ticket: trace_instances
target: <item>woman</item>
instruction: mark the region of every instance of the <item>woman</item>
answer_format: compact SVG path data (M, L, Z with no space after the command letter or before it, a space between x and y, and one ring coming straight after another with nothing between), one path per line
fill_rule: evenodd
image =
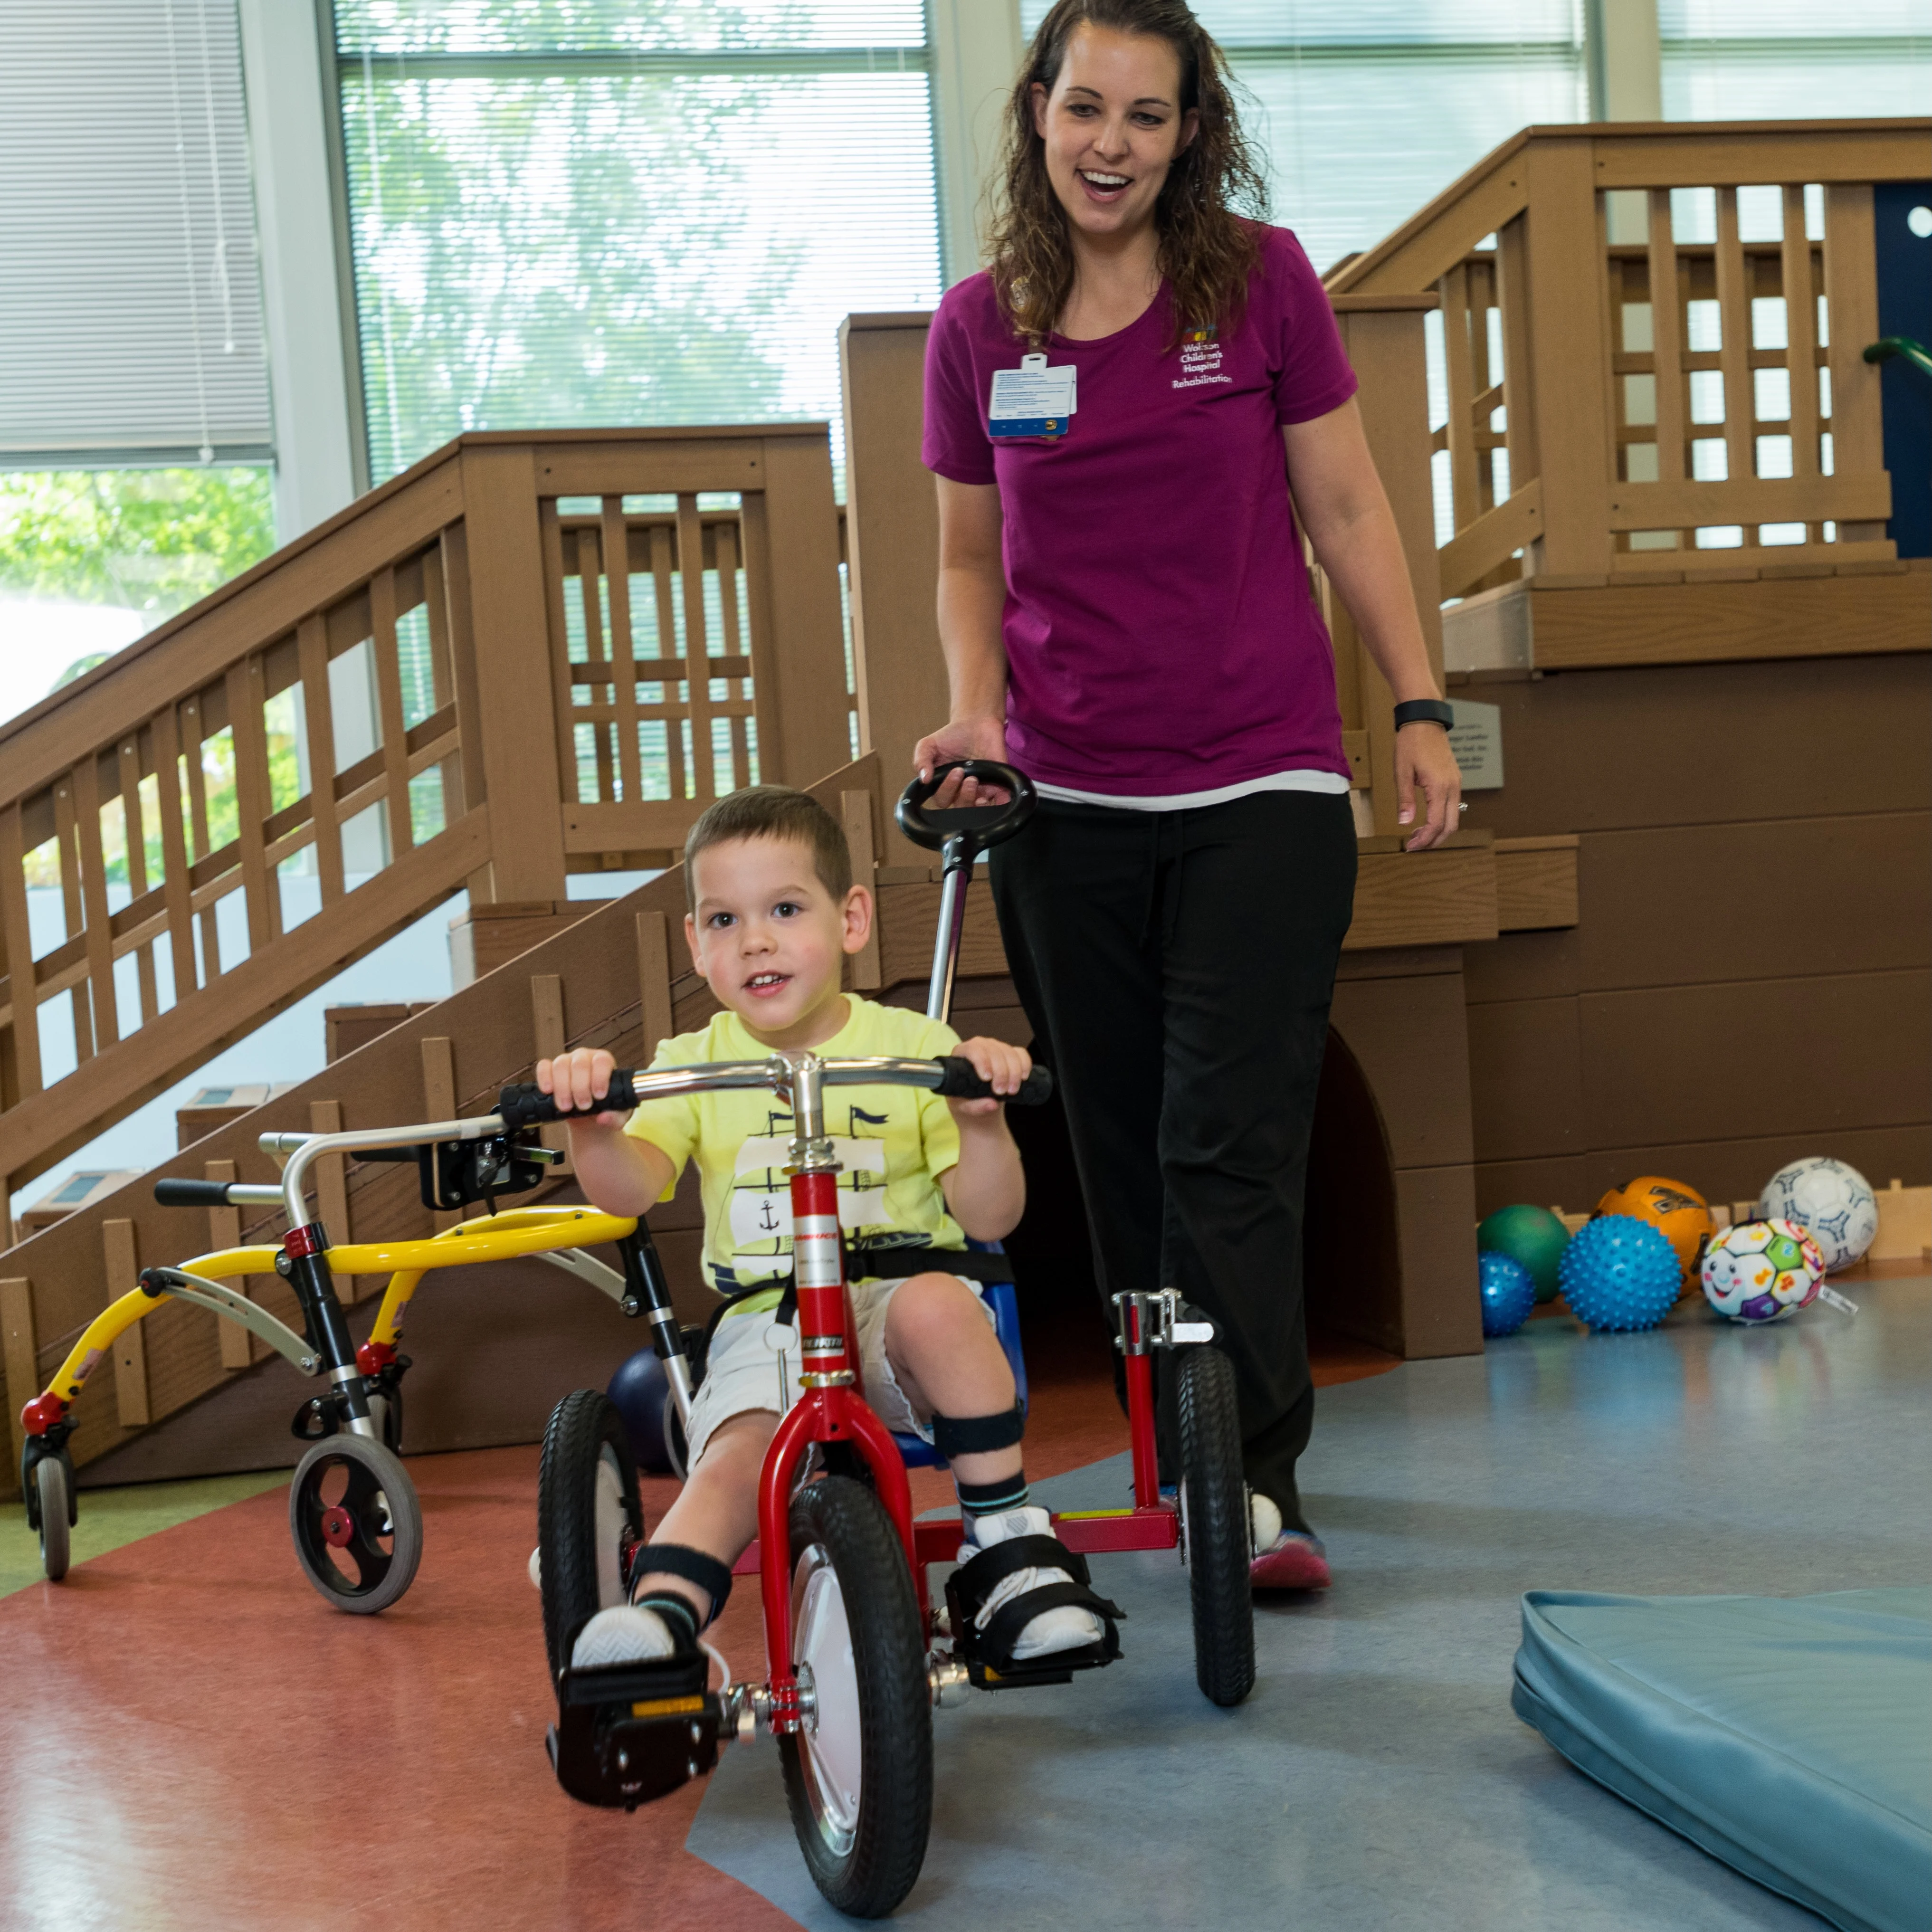
M1012 96L992 268L948 292L928 340L923 459L939 479L940 634L950 674L951 719L916 748L919 770L970 757L1009 759L1034 778L1043 802L1028 835L994 853L992 884L1011 967L1041 1050L1058 1072L1104 1294L1173 1286L1210 1315L1236 1366L1260 1587L1325 1588L1327 1559L1300 1506L1294 1474L1312 1419L1301 1285L1302 1208L1309 1138L1340 946L1350 922L1356 850L1330 641L1310 600L1296 519L1398 701L1395 775L1403 824L1426 806L1409 849L1436 844L1456 818L1460 784L1394 524L1364 440L1348 367L1324 292L1294 237L1236 212L1264 206L1264 190L1236 121L1220 52L1180 0L1059 0L1041 25ZM952 780L941 802L974 795Z

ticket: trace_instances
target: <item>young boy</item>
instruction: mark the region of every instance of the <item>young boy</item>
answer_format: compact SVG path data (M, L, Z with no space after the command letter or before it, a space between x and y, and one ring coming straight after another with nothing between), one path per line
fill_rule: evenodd
M663 1656L692 1647L728 1591L730 1567L755 1536L758 1472L782 1409L797 1398L798 1334L773 1321L791 1267L786 1159L791 1120L768 1093L740 1090L646 1101L627 1117L599 1108L614 1063L608 1052L580 1049L536 1066L537 1082L569 1114L572 1158L585 1193L605 1212L637 1216L670 1194L687 1159L697 1160L704 1185L706 1272L715 1288L735 1294L768 1280L719 1321L689 1421L690 1478L650 1544L662 1567L640 1557L629 1604L600 1610L575 1643L578 1667ZM930 1248L934 1267L902 1279L867 1277L860 1262L851 1288L866 1396L889 1427L933 1441L949 1458L966 1522L962 1562L994 1544L1050 1533L1048 1512L1028 1502L1014 1379L976 1286L946 1269L946 1252L1010 1232L1024 1208L1024 1176L998 1099L946 1101L925 1090L882 1086L828 1089L826 1121L844 1170L838 1177L842 1228L855 1247ZM794 790L760 785L722 799L703 813L686 841L687 940L695 968L724 1008L705 1029L662 1042L654 1067L761 1058L774 1048L816 1048L829 1055L964 1056L1000 1095L1016 1092L1030 1068L1026 1052L991 1038L961 1042L944 1024L841 993L842 960L866 944L874 911L869 890L854 882L842 829L818 802ZM1021 1627L1012 1654L1020 1662L1101 1642L1101 1620L1064 1593ZM982 1630L997 1610L1032 1590L1072 1580L1049 1563L1001 1578L976 1619Z

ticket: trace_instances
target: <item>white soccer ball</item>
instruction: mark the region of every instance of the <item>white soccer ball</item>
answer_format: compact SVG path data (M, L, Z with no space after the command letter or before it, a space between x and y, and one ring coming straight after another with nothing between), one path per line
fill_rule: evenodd
M1791 1220L1801 1225L1817 1244L1828 1272L1836 1272L1857 1262L1870 1246L1877 1232L1878 1209L1874 1192L1862 1175L1847 1164L1829 1157L1814 1156L1796 1161L1780 1169L1766 1185L1755 1209L1761 1219Z
M1706 1246L1700 1270L1705 1297L1720 1314L1742 1323L1761 1323L1784 1319L1818 1298L1826 1271L1822 1255L1802 1226L1778 1219L1738 1224L1718 1232Z

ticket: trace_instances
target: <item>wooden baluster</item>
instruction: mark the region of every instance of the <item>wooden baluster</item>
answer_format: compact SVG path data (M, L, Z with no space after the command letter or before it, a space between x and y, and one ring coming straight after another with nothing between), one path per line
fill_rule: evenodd
M319 612L303 620L298 629L298 669L304 692L304 729L310 779L310 819L322 906L326 908L344 896L346 884L335 784L336 760L327 646L326 620Z
M429 638L433 707L439 712L454 702L456 682L452 651L442 551L440 544L432 546L422 557L424 604ZM442 794L445 827L453 826L464 814L460 754L455 758L444 758L437 768ZM558 715L561 730L568 735L568 690L566 684ZM562 769L570 771L572 761L566 757Z
M703 532L694 493L677 496L677 548L684 616L688 700L696 798L701 806L717 796L707 631L704 594Z
M446 1036L423 1037L419 1044L424 1088L424 1119L436 1123L454 1118L456 1114L457 1099L452 1041ZM461 1218L460 1210L435 1210L431 1216L434 1228L438 1234L457 1224Z
M598 584L602 570L598 534L594 529L580 529L577 532L576 560L594 716L598 719L593 727L600 801L610 802L618 798L616 768L612 752L614 675L607 657Z
M114 1365L118 1421L123 1429L145 1426L152 1420L143 1321L136 1320L123 1330L115 1342ZM104 1270L109 1304L138 1287L139 1267L136 1225L132 1220L112 1219L101 1222Z
M554 974L530 975L534 1059L556 1059L568 1052L568 1040L566 1022L562 976ZM568 1130L562 1123L546 1125L539 1133L543 1144L566 1154L566 1161L554 1165L550 1171L555 1176L570 1173Z
M25 1444L25 1430L20 1413L26 1402L43 1391L39 1377L38 1346L30 1280L22 1276L0 1280L0 1360L4 1360L8 1409L11 1426L14 1472L20 1468Z
M123 740L118 748L118 766L130 904L144 897L147 891L144 818L140 796L140 772L138 732ZM158 1016L159 1008L156 974L151 944L142 944L135 949L141 1024L146 1024Z
M217 1319L220 1361L225 1370L238 1370L249 1367L254 1357L252 1333L238 1323L227 1319ZM232 1205L215 1205L207 1209L209 1252L220 1252L241 1245L241 1212ZM212 1182L232 1184L239 1178L236 1162L209 1160L204 1162L204 1178ZM232 1277L226 1285L244 1296L248 1295L248 1277Z
M869 790L842 790L840 795L840 816L851 857L854 881L876 895L874 795ZM873 922L864 947L851 958L851 986L859 992L874 992L882 986L880 938L875 898Z
M1528 308L1525 223L1520 216L1498 230L1497 255L1498 300L1502 312L1503 368L1500 377L1504 389L1505 434L1512 494L1520 491L1538 474L1534 396L1528 373ZM1539 546L1534 542L1526 550L1526 572Z
M43 1090L38 1016L38 975L33 955L24 871L25 849L22 808L17 802L0 812L0 953L8 970L14 1076L17 1087L16 1104Z
M672 531L660 524L652 529L652 572L658 647L665 676L664 732L670 797L680 802L689 795L691 787L684 758L682 722L687 713L677 699L676 684L688 676L688 665L677 662L675 618L671 584L674 557Z
M1863 350L1879 335L1873 190L1866 183L1826 186L1825 292L1826 295L1834 477L1869 476L1884 469L1880 366L1863 362ZM1841 544L1884 539L1885 524L1876 520L1838 524L1837 538Z
M390 856L392 862L412 850L415 843L410 796L407 731L402 695L396 622L396 596L393 567L378 572L370 584L372 648L374 655L390 831Z
M198 987L192 927L191 884L183 822L178 721L176 706L171 703L155 716L151 724L164 868L164 885L176 1004L186 1000Z
M53 786L56 844L60 868L64 930L69 940L82 936L86 922L82 908L82 868L79 850L74 775L71 772ZM77 1062L84 1064L95 1052L91 983L85 978L74 987L69 997Z
M1682 364L1684 307L1672 226L1670 190L1649 190L1648 249L1654 379L1655 386L1658 480L1680 482L1687 475L1687 389Z
M565 596L564 538L555 497L546 497L539 502L539 538L543 561L547 629L549 635L555 732L563 802L567 806L583 802L576 732L581 716L574 696L575 677L570 653ZM593 706L596 698L595 686L587 686ZM598 728L592 724L593 742Z
M1481 512L1472 410L1474 391L1469 328L1468 274L1467 264L1459 264L1442 278L1440 284L1448 391L1448 439L1451 460L1451 493L1455 528L1459 532L1473 523Z
M314 1167L317 1219L326 1225L331 1246L344 1246L353 1240L346 1183L346 1156L335 1153L319 1157ZM339 1100L321 1100L310 1102L310 1132L320 1135L338 1134L345 1130L342 1106ZM362 1277L337 1274L334 1278L339 1297L345 1305L353 1305L359 1298Z
M640 1022L644 1064L654 1059L658 1046L674 1031L674 1012L671 992L668 922L662 910L644 910L636 914L635 923L640 986Z
M1495 304L1494 261L1477 257L1467 264L1471 366L1471 442L1475 452L1474 470L1478 514L1494 507L1496 500L1493 452L1487 443L1493 404L1482 408L1480 401L1497 381L1490 366L1488 314Z
M733 658L743 656L745 650L738 600L738 526L735 521L719 520L712 526L723 631L723 656ZM735 712L730 720L734 784L740 787L753 783L747 732L748 718Z
M110 916L107 905L100 828L98 760L91 754L76 764L71 774L74 817L80 895L94 1023L92 1051L102 1051L119 1039L117 994L113 973Z
M1727 476L1732 481L1748 481L1755 477L1755 392L1750 362L1751 338L1750 289L1738 234L1736 189L1723 187L1717 190L1718 231L1714 267L1720 331L1720 359L1724 383ZM1744 525L1745 548L1754 547L1758 540L1755 524Z
M251 956L267 947L280 933L278 880L269 872L266 860L266 824L272 808L262 700L262 677L260 655L254 654L227 671L226 685L232 747L240 858Z
M1811 244L1806 234L1804 189L1801 184L1783 188L1783 234L1780 267L1786 323L1786 360L1790 390L1790 428L1793 477L1800 479L1814 479L1820 475L1820 424L1816 348L1816 307ZM1821 542L1822 528L1815 520L1806 525L1807 542Z
M609 644L618 771L624 800L634 802L642 798L636 687L635 648L629 594L629 543L621 495L608 495L603 498L601 535L609 618Z
M199 697L188 700L181 709L187 727L184 747L192 830L196 860L207 859L212 849L208 818L206 771L203 762L205 718L202 703ZM216 907L212 902L200 913L202 983L211 984L222 972Z

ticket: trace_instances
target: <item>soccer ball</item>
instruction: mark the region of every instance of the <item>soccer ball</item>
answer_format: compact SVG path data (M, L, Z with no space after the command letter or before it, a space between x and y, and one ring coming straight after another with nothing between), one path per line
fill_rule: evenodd
M1878 1211L1874 1192L1862 1174L1844 1162L1816 1156L1794 1162L1780 1169L1766 1185L1756 1205L1756 1213L1766 1218L1795 1221L1808 1232L1822 1253L1828 1272L1836 1272L1858 1260L1871 1245L1877 1231Z
M1826 1271L1824 1256L1804 1228L1787 1219L1769 1219L1736 1225L1715 1233L1706 1249L1700 1273L1705 1297L1718 1312L1736 1321L1760 1324L1785 1318L1818 1298Z

